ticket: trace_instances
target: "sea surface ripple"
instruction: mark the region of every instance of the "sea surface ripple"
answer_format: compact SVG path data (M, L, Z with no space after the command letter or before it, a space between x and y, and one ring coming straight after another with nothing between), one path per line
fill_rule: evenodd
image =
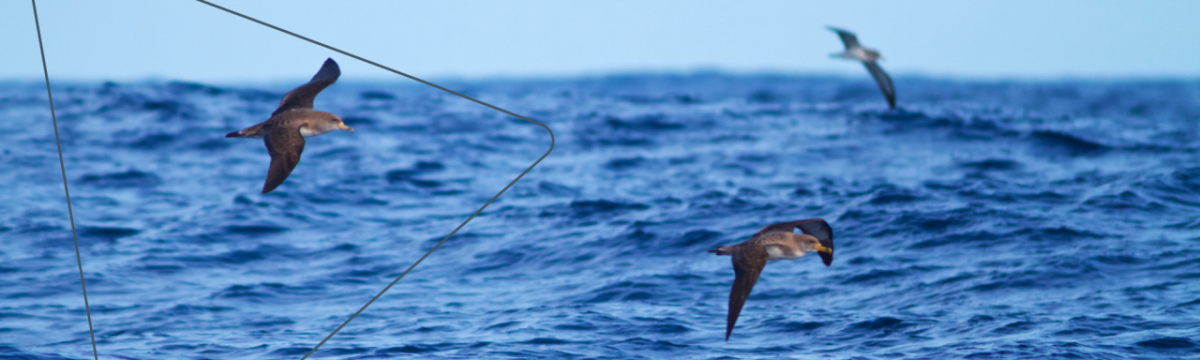
M701 358L1008 359L1012 358L1173 359L1200 352L1200 81L960 81L899 77L900 110L888 111L870 78L697 73L685 75L620 75L554 80L451 81L444 85L550 125L558 145L548 158L317 352L315 358ZM336 132L308 139L302 160L289 179L272 194L259 195L269 159L261 140L225 139L223 135L266 119L289 87L216 86L178 82L60 84L54 93L98 348L103 359L297 359L311 348L547 150L550 136L539 127L424 86L407 83L338 83L317 97L316 108L340 114L357 132ZM0 359L85 359L92 355L45 89L41 83L0 83L0 249ZM836 260L827 268L815 256L768 264L728 343L723 338L732 270L729 259L704 252L715 246L743 241L765 224L814 217L827 218L836 231Z

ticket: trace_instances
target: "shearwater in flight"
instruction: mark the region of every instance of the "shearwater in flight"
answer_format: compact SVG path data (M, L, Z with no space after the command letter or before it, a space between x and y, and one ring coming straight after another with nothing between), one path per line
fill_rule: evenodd
M743 306L766 264L770 260L792 260L801 258L808 252L817 251L825 265L829 267L833 258L833 232L829 225L822 219L817 218L772 224L765 227L745 242L729 246L724 246L708 251L720 255L731 255L735 274L735 279L730 293L726 339L727 342ZM793 230L799 228L803 234L796 234Z
M879 65L875 60L882 59L882 55L878 51L862 47L859 43L854 33L845 30L832 27L827 27L831 30L837 33L845 47L844 52L831 54L830 57L861 61L877 82L889 105L889 108L895 109L895 90L892 81L888 75Z
M340 117L328 112L313 110L314 99L321 91L335 82L340 75L340 70L336 62L331 58L326 60L316 75L307 83L292 90L285 95L279 106L266 121L244 129L227 134L226 138L263 138L271 160L267 177L262 190L263 195L270 192L283 183L298 163L305 145L304 138L320 135L338 129L353 132L353 129L346 125Z

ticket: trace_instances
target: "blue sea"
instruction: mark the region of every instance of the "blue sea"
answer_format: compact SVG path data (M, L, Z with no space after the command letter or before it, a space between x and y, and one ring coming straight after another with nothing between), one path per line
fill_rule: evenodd
M441 84L549 125L557 141L552 154L315 353L319 359L413 358L692 359L1180 359L1200 355L1200 80L1142 80L982 81L897 76L899 110L889 110L869 76L690 74L611 75L574 78L449 81ZM162 81L131 83L55 83L54 96L99 355L103 359L298 359L548 150L551 138L543 128L399 77L394 83L337 83L318 96L315 108L341 115L356 131L309 137L302 159L287 181L271 194L260 194L270 158L261 140L223 138L224 134L266 120L292 85L231 86ZM46 92L41 82L6 82L0 90L0 359L90 359L91 346ZM728 342L724 340L728 296L734 275L729 259L705 251L746 240L765 224L818 217L834 228L836 253L828 268L815 256L767 264Z

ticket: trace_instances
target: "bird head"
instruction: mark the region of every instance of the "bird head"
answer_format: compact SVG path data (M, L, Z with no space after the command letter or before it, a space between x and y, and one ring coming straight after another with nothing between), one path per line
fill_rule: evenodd
M341 118L336 115L331 115L332 117L331 121L336 127L338 129L344 130L350 132L354 132L353 128L347 126Z
M873 50L872 50L866 50L866 53L875 59L879 59L881 60L885 58L877 51Z
M833 247L832 243L825 243L812 236L803 236L803 240L800 244L800 250L807 252L817 252L826 266L831 264L833 257Z

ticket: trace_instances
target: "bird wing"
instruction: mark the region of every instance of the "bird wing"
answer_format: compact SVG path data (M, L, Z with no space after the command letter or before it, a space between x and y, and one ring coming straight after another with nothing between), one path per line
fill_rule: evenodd
M291 109L312 109L315 97L324 89L334 83L340 75L340 70L336 62L329 57L318 72L309 82L294 89L285 95L276 111L272 113L272 116Z
M800 229L803 233L817 238L821 245L830 249L830 252L817 252L828 267L832 261L832 250L834 247L834 238L832 229L825 220L818 218L813 219L809 219L771 224L761 229L759 234L778 231L787 232L791 232L796 228Z
M759 232L760 234L779 231L790 232L794 229L799 228L803 233L811 235L817 238L823 243L826 242L832 243L833 237L831 228L826 221L820 218L809 219L776 223L763 227Z
M855 34L846 30L841 29L833 27L826 27L836 33L837 33L844 45L847 50L860 46L856 38Z
M290 174L298 163L306 142L300 132L299 126L295 127L284 127L280 126L268 132L263 139L271 158L268 174L262 191L263 195L273 190L281 184Z
M883 94L888 102L890 108L895 108L895 90L892 81L886 72L874 61L863 61L864 65L876 80Z
M767 261L769 256L763 248L758 246L742 246L732 253L732 261L736 276L731 290L729 302L729 310L727 322L726 342L734 327L742 308Z

